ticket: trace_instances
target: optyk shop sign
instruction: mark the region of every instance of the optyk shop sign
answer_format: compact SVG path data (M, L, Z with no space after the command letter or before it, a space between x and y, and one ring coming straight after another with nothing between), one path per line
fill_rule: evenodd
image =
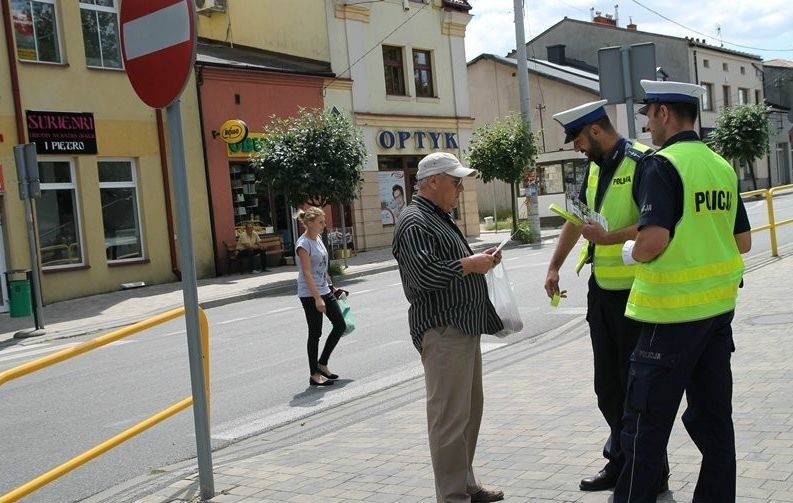
M377 133L377 142L380 147L384 149L403 149L407 148L414 149L430 149L434 150L443 149L459 149L455 132L415 131L393 131L383 130Z
M36 145L37 154L97 154L96 136L94 118L92 113L83 113L44 111L31 111L26 111L29 140Z

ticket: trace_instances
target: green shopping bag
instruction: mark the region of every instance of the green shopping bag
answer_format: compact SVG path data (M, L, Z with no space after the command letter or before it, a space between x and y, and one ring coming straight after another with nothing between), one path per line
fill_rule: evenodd
M347 335L354 331L356 326L355 319L348 301L347 300L347 295L343 294L338 297L337 301L342 311L343 316L346 326L346 328L343 335Z

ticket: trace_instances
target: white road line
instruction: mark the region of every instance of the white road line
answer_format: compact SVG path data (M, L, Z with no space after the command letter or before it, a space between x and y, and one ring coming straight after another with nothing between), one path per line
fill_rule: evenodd
M0 354L2 354L23 351L27 351L34 348L39 347L46 346L50 343L39 343L25 346L16 346L6 349L0 350Z
M375 291L375 289L365 289L360 291L356 290L352 291L350 295L354 294L358 295ZM398 286L401 283L397 283ZM390 286L394 286L392 285L387 285Z
M57 345L50 345L46 343L31 345L20 348L14 348L17 352L16 354L0 357L0 362L7 361L29 357L49 352L55 352L82 344L82 342L74 342ZM112 346L118 346L128 344L137 341L131 340L122 340L118 341L115 341L97 349L103 349ZM31 349L32 348L39 348L37 349Z
M75 342L61 345L41 348L30 351L4 357L0 357L0 362L13 360L16 359L25 358L39 354L56 351L80 344L80 343Z
M481 342L480 345L481 349L481 353L486 353L507 345L507 343L497 343Z
M401 286L402 286L401 280L400 282L394 283L387 285L388 287Z
M236 318L220 322L216 322L211 325L222 325L234 323L267 316L296 309L296 307L286 307L269 311L265 313L249 316ZM183 331L179 333L185 333Z

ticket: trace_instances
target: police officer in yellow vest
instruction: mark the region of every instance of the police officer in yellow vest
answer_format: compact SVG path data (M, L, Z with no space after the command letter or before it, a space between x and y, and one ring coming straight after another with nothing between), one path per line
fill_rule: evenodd
M626 316L644 323L637 346L632 355L622 441L626 461L614 492L614 503L656 502L655 488L662 473L663 456L684 391L687 396L687 407L681 420L703 457L693 499L694 503L735 503L736 463L734 433L731 415L732 381L730 358L734 349L731 324L744 266L740 255L751 248L750 226L739 194L737 177L732 165L702 143L694 129L703 87L691 83L642 81L646 105L639 111L647 116L653 143L663 147L641 160L636 198L641 210L636 242L627 241L622 251L625 263L639 262L626 309Z
M590 162L579 196L580 201L606 218L609 230L594 222L576 225L568 221L564 225L548 269L545 288L549 298L556 294L567 295L559 286L559 270L582 234L587 239L581 251L578 269L585 263L592 263L587 300L587 312L594 358L594 386L599 408L611 430L603 450L607 463L596 475L581 479L580 490L597 491L609 489L615 485L623 464L620 437L630 355L638 339L640 324L624 317L624 310L633 280L633 268L622 263L621 252L623 243L636 235L639 210L633 199L632 190L636 163L648 148L638 143L632 143L619 135L612 125L604 108L607 100L599 100L558 113L553 116L564 128L566 134L565 143L573 142L574 149L585 154Z

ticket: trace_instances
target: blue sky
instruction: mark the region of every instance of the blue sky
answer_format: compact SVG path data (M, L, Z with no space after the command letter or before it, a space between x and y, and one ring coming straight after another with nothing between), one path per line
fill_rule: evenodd
M629 0L604 2L595 0L526 0L525 5L525 24L526 40L529 40L565 17L581 20L591 20L590 8L613 15L615 11L614 5L618 3L619 26L624 28L632 19L640 31L704 39L710 44L757 55L765 60L774 59L793 60L793 10L789 0L688 0ZM466 56L469 61L481 53L490 53L503 56L515 47L513 0L468 0L473 7L470 13L474 16L466 31ZM721 27L721 40L716 28Z

